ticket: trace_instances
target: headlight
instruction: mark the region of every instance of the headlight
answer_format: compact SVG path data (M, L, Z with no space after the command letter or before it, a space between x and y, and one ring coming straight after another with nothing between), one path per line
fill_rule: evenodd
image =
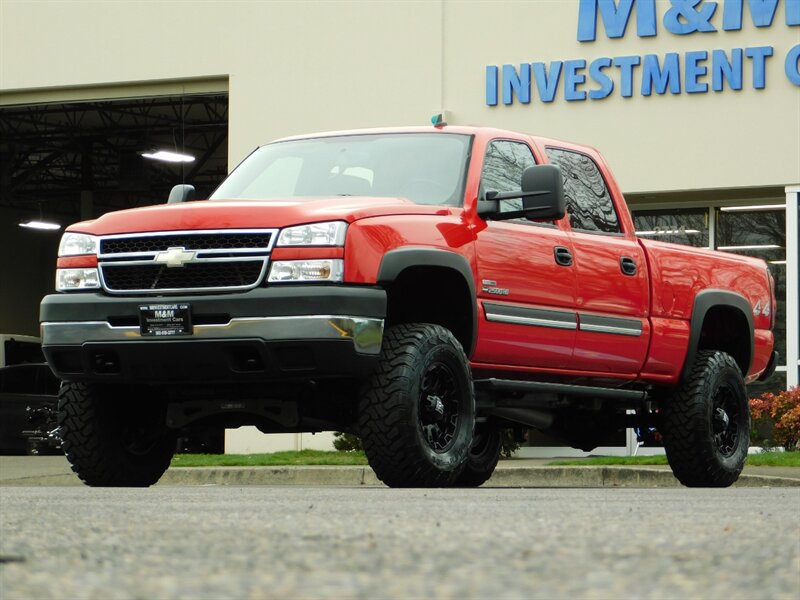
M97 268L71 268L69 269L57 269L56 274L56 291L66 291L101 288Z
M341 282L343 278L343 259L321 259L315 260L277 261L272 264L268 280L272 283L289 282Z
M330 222L310 224L293 227L282 230L277 242L277 246L343 246L347 227L347 222L335 221L337 222Z
M66 232L61 239L58 252L59 256L67 256L93 254L97 254L98 246L98 238L94 236L77 233Z

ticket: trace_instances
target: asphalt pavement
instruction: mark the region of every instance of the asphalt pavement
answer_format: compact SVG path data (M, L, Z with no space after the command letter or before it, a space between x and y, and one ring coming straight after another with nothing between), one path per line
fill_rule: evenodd
M147 489L95 489L76 487L1 487L0 496L0 596L3 600L56 599L308 599L517 599L624 599L797 600L800 588L800 488L663 489L475 489L397 490L359 485L351 487L263 486L158 486Z
M679 487L668 466L547 466L552 459L511 459L502 461L485 487L566 487L570 488L633 487ZM301 485L378 486L382 485L368 466L281 466L277 467L172 467L164 474L158 485L177 486L206 485ZM63 456L0 456L0 486L75 486L82 485ZM743 487L800 487L800 468L788 467L755 467L747 465L736 486Z

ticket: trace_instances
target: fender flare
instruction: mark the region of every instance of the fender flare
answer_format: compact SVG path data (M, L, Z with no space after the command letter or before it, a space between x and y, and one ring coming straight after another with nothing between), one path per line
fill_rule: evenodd
M436 248L416 247L391 250L383 256L378 270L377 283L381 285L390 284L396 280L405 269L413 267L433 267L449 269L459 274L466 284L470 296L469 300L470 314L472 329L469 347L464 349L467 356L471 356L476 344L477 334L477 312L475 283L472 269L467 259L459 253Z
M709 310L715 307L722 306L730 308L742 314L748 325L749 346L747 352L745 364L739 364L743 377L746 377L752 365L755 340L752 308L748 300L738 293L725 290L710 289L699 292L695 299L690 324L690 332L686 358L681 373L681 381L685 381L692 368L698 349L703 323Z

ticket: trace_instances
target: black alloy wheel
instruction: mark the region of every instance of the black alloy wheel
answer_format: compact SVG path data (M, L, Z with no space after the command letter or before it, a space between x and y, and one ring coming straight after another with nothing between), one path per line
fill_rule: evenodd
M747 394L741 371L732 357L726 352L707 350L699 352L689 376L665 403L660 414L659 430L662 434L668 461L677 479L684 485L690 487L728 487L738 479L746 461L750 434L750 415Z
M450 449L455 441L459 423L459 392L454 373L445 363L435 362L430 365L423 376L420 392L419 415L419 423L423 434L430 448L438 453L443 453Z
M462 347L450 331L440 325L417 323L396 325L386 331L378 364L374 373L361 390L358 408L358 432L370 465L380 480L392 487L439 487L451 485L463 470L472 444L475 419L475 399L469 363Z

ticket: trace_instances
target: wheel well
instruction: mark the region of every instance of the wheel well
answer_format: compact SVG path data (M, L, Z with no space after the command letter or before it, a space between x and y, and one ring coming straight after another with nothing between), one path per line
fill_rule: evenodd
M471 296L469 287L460 273L450 268L436 267L410 267L405 269L386 287L388 299L387 318L387 326L417 322L438 324L450 330L462 345L467 355L471 354L474 337L474 301Z
M736 307L718 305L710 308L704 317L697 350L718 350L726 352L733 357L743 375L747 375L751 362L751 343L748 320Z

